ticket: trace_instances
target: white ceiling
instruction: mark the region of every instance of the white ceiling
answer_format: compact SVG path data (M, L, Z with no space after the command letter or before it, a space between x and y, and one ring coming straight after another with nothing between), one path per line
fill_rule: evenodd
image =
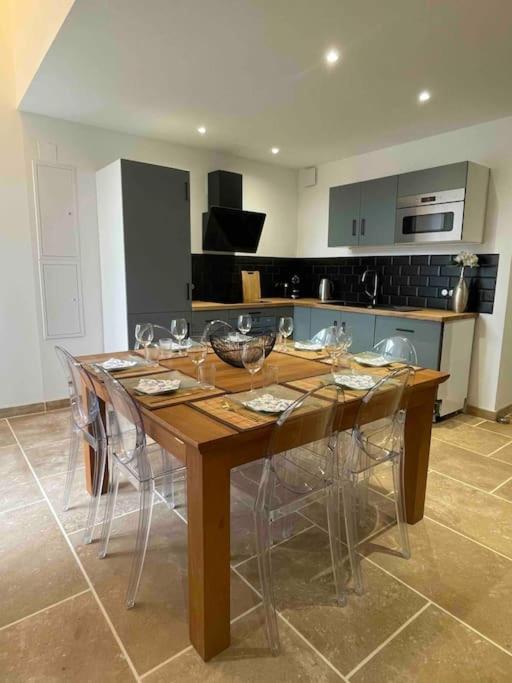
M74 5L19 106L23 110L146 136L221 150L247 157L293 166L319 163L512 114L512 1L501 0L76 0ZM343 55L336 65L329 68L322 59L326 49L335 46ZM416 95L425 88L433 93L430 102L419 106ZM208 133L201 138L195 128L205 124ZM269 147L280 146L281 154L273 157Z

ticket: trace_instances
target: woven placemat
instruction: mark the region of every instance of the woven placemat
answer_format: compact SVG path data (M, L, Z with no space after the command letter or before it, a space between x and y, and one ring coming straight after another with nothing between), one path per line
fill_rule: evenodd
M132 396L145 407L151 409L155 409L215 396L223 395L224 391L216 387L210 388L203 387L198 384L196 380L178 371L168 371L165 373L157 373L154 378L163 379L175 379L179 378L181 382L180 388L174 392L167 394L156 395L150 396L138 393L135 388L140 378L124 379L122 383Z
M288 344L285 346L281 347L275 347L274 350L275 352L282 353L300 358L307 360L321 360L328 357L330 355L324 349L317 351L312 351L298 350L294 348L293 344Z
M307 392L316 389L325 384L332 382L332 378L330 374L325 374L288 382L286 384L292 388ZM345 400L350 399L360 398L362 394L367 393L362 391L355 391L343 388L343 393ZM325 393L326 397L332 395L327 388ZM322 391L317 394L322 396Z
M157 363L149 365L145 365L143 364L129 368L125 370L117 371L110 373L114 378L120 380L120 379L131 378L154 374L168 372L168 368L161 366ZM91 359L84 364L87 370L98 377L99 373L94 363L102 362L108 359L104 356L99 356L97 360Z
M245 408L226 396L216 397L194 402L191 406L196 409L231 427L240 431L245 431L274 423L278 417L277 415L266 415L254 412Z

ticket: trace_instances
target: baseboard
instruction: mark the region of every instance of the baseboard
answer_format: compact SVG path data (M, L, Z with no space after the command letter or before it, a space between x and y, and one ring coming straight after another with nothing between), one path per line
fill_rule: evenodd
M499 416L507 415L512 412L512 404L511 404L497 411L491 411L480 408L476 406L467 405L465 412L471 415L492 421L495 421Z
M12 407L0 408L0 418L6 418L31 414L48 412L68 407L69 405L69 399L58 399L52 401L21 405Z

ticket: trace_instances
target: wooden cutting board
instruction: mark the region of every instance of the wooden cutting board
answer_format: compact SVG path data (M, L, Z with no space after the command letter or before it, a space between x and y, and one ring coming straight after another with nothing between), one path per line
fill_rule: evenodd
M260 275L259 271L241 271L242 276L243 302L246 303L257 302L261 301L261 296Z

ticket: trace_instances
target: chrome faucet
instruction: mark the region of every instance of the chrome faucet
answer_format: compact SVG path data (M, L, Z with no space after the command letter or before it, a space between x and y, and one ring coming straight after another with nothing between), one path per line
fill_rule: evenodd
M374 271L368 269L364 271L361 277L361 282L364 286L364 291L366 295L370 298L370 307L375 307L377 303L378 292L379 286L379 274L375 271ZM366 285L366 281L370 275L373 275L373 285L371 291L369 291Z

